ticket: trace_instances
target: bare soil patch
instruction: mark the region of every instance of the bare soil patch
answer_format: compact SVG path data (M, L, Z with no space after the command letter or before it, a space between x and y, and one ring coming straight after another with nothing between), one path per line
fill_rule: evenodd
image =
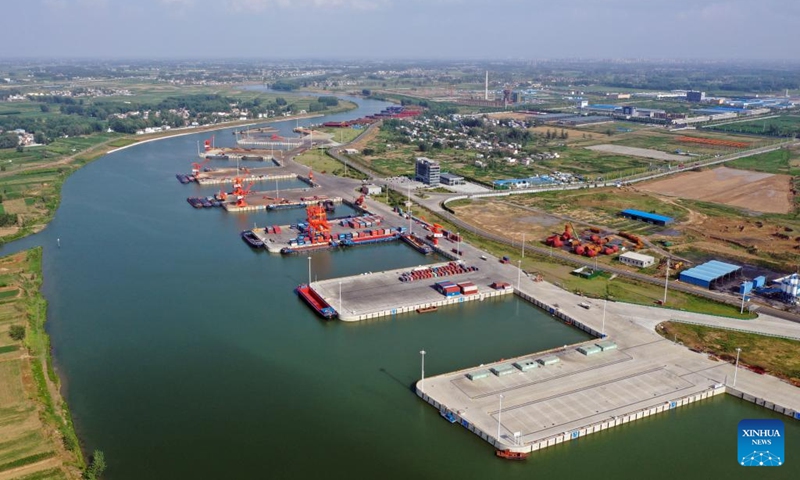
M631 156L670 161L688 161L687 157L679 155L671 154L657 150L609 144L603 144L586 147L586 148L591 150L609 153Z
M689 172L636 187L638 189L664 195L729 205L757 212L786 214L792 211L791 177L787 175L775 175L721 167L716 169L700 172Z

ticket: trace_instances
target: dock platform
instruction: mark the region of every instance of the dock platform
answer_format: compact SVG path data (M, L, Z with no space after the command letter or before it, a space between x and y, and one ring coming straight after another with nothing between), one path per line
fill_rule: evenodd
M298 178L298 174L291 172L287 172L284 168L278 167L266 167L260 168L246 169L249 171L237 173L236 168L229 168L197 173L195 180L200 186L223 184L232 184L235 178L241 178L243 182L260 182Z
M797 387L769 376L738 369L738 384L730 384L735 375L733 365L715 360L662 337L655 332L657 322L675 315L676 311L609 301L605 321L596 313L589 313L579 305L587 300L542 281L534 285L527 282L515 293L553 315L557 321L580 328L597 338L591 340L423 379L416 383L416 394L439 411L453 411L458 423L499 450L529 453L725 393L750 401L800 421L800 398ZM594 307L603 308L594 301L588 300Z
M398 278L404 273L415 268L403 268L354 276L318 281L311 284L312 288L323 298L337 310L340 320L352 322L411 312L428 307L442 307L472 301L479 301L489 298L512 294L513 290L496 290L488 286L497 279L490 274L478 271L402 283ZM465 282L473 282L478 288L477 294L446 297L433 288L433 284L443 280L448 280L456 283ZM417 268L448 265L444 262ZM339 298L339 287L341 283L341 306Z

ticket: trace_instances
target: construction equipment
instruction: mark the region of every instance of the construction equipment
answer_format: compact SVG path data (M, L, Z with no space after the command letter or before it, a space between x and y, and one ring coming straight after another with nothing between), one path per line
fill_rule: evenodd
M362 194L361 196L356 199L354 203L357 207L361 208L365 208L365 195Z

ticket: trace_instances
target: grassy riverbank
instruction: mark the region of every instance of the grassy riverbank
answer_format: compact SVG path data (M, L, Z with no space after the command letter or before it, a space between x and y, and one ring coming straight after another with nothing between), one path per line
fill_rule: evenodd
M800 342L793 340L714 328L675 322L665 322L656 330L667 339L680 342L690 348L707 353L724 361L734 362L736 357L736 348L741 348L740 366L749 366L754 370L767 373L788 381L800 387L800 358L797 354L800 349Z
M78 439L75 433L67 406L59 392L59 380L52 366L49 339L44 328L47 304L39 290L42 282L42 249L35 249L0 258L0 352L0 478L73 479L80 478L80 472L85 466Z
M0 221L4 213L9 215L5 223L0 222L0 245L40 231L51 221L60 203L62 184L74 171L114 150L145 142L183 135L193 134L246 125L270 123L342 112L356 109L357 105L351 102L341 101L338 106L317 113L266 119L253 119L234 121L188 129L176 129L145 135L98 134L85 137L59 139L47 146L28 148L19 153L13 149L0 150L0 159L8 158L12 162L0 172ZM22 162L19 155L23 155L28 161Z

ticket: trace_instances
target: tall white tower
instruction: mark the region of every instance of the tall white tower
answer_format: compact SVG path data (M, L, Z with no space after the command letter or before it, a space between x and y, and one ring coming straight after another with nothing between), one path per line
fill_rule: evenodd
M488 102L488 71L486 71L485 76L485 95L484 100L487 100Z

